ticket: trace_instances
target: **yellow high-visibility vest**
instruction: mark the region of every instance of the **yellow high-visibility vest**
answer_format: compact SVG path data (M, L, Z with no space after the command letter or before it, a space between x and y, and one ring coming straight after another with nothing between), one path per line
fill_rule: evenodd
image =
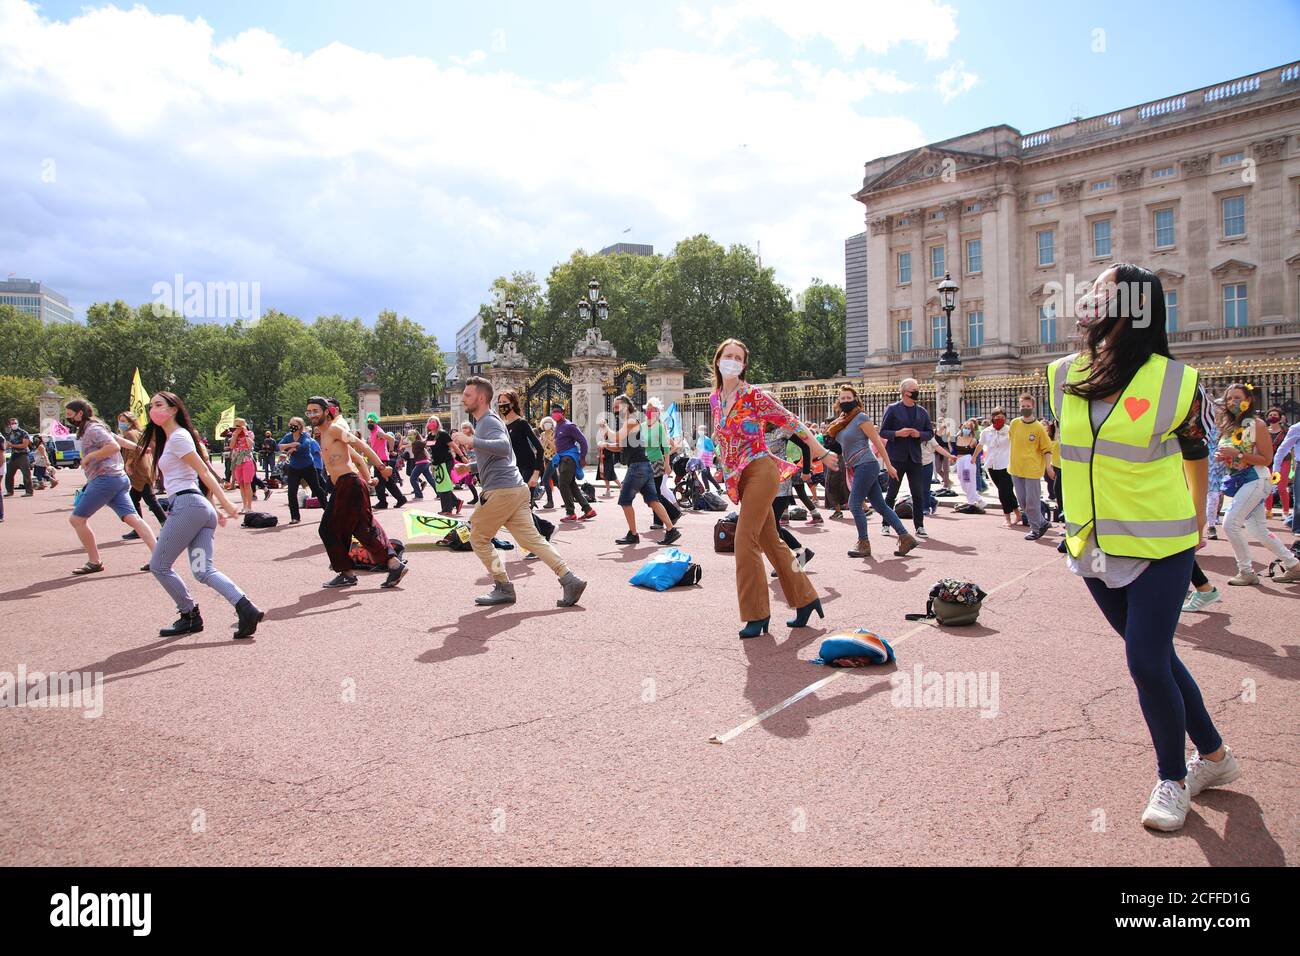
M1052 407L1058 421L1067 546L1073 557L1080 558L1091 530L1100 549L1108 555L1158 559L1195 547L1199 540L1195 505L1183 471L1181 448L1173 432L1186 418L1197 390L1197 370L1175 360L1153 354L1124 389L1106 419L1094 434L1087 400L1064 392L1065 383L1085 380L1088 370L1088 356L1077 352L1047 366Z

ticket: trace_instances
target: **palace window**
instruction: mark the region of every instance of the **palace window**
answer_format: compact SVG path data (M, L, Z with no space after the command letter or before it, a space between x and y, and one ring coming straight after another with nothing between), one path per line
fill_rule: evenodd
M1160 248L1167 248L1175 245L1175 214L1172 208L1155 210L1154 215L1154 225L1155 247Z
M932 279L942 279L945 274L945 246L934 246L930 248L930 271Z
M898 328L899 332L899 351L904 353L912 351L912 319L899 320Z
M898 255L898 284L905 284L910 283L911 279L911 256L910 252L900 252Z
M1049 266L1054 264L1054 230L1041 230L1037 234L1038 266Z
M1228 328L1244 328L1247 324L1247 286L1243 283L1237 284L1228 284L1223 287L1223 304L1224 326Z
M1093 221L1092 228L1093 257L1109 257L1112 253L1111 221L1108 219Z
M967 346L971 348L977 348L983 345L984 339L984 315L982 311L973 311L967 314Z
M967 274L977 274L982 272L982 239L970 239L966 241L966 270Z
M1222 210L1223 236L1227 238L1244 236L1246 232L1245 225L1245 195L1223 198L1221 206Z

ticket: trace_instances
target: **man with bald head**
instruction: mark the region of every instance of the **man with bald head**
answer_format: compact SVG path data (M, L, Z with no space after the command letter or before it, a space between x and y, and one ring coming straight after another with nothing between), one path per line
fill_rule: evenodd
M917 403L920 396L918 381L910 378L900 383L900 400L887 406L880 423L879 433L886 442L887 453L897 473L897 477L891 478L886 501L892 509L904 479L908 482L912 505L912 518L918 538L928 536L924 528L924 517L928 492L923 481L922 446L933 438L933 428L927 410Z

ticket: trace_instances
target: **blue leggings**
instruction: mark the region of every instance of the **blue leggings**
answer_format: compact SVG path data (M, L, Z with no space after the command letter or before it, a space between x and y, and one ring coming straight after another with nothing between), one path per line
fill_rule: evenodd
M848 507L854 519L859 539L868 538L868 520L863 508L864 499L868 500L884 522L894 529L900 535L906 533L905 527L893 509L886 503L879 479L881 472L879 464L874 458L869 457L865 462L854 467L853 481L848 502Z
M213 565L214 534L218 525L217 513L204 497L188 494L171 496L171 511L167 522L162 526L150 563L150 569L155 577L175 602L179 611L185 613L193 609L195 604L183 580L171 567L182 554L187 554L191 571L197 580L216 591L232 605L238 604L244 593Z
M1185 776L1185 737L1190 737L1200 754L1213 753L1223 743L1205 706L1197 684L1175 653L1173 640L1194 562L1194 548L1163 559L1153 560L1141 575L1127 587L1110 589L1097 578L1085 578L1086 585L1111 626L1124 638L1129 671L1137 688L1140 706L1156 751L1159 779L1182 780Z

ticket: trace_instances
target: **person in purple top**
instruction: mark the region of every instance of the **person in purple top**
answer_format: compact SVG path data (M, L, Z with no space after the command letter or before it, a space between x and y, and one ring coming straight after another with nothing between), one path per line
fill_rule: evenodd
M914 527L918 537L925 537L924 516L928 489L924 487L921 447L933 438L933 429L927 410L916 402L920 396L918 384L915 379L906 379L900 385L900 401L888 405L881 419L879 434L887 443L887 454L897 473L897 477L891 477L885 503L892 509L905 477L908 483L911 496Z
M557 483L563 499L566 515L561 521L569 522L594 518L597 514L587 501L578 485L577 476L581 463L586 460L588 453L588 443L581 429L574 423L566 419L563 406L553 406L551 417L556 422L555 439L557 470ZM575 513L575 505L582 513L580 519Z

